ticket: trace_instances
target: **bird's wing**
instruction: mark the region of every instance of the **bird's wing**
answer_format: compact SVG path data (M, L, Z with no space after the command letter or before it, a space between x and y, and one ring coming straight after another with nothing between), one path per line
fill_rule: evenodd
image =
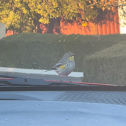
M56 69L58 67L62 65L62 63L60 62L56 63L52 68L52 69Z
M54 70L58 67L64 65L62 64L66 64L66 59L63 57L60 61L53 66L52 69L54 69Z

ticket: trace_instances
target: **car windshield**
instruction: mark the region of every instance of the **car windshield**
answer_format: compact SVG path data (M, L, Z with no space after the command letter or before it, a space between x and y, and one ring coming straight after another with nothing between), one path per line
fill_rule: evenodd
M37 83L38 85L59 84L68 84L79 85L81 84L90 85L123 86L125 86L126 79L125 75L126 71L126 48L125 50L126 42L126 17L125 13L126 9L126 5L125 1L109 0L41 0L1 0L0 3L0 83L3 87L6 81L6 85L21 84L26 84L33 85Z
M126 126L126 0L0 0L0 126Z

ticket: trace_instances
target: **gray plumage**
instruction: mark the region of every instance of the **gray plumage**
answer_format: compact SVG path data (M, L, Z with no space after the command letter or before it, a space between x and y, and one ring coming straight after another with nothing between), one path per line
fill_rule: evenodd
M68 76L74 69L75 68L74 55L72 52L68 52L66 53L65 53L61 60L52 67L52 69L53 69L60 75L64 76ZM64 66L64 68L60 67L63 66Z

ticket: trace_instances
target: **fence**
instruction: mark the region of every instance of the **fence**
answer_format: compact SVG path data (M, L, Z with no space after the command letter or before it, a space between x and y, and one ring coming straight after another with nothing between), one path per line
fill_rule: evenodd
M61 26L60 33L65 34L76 34L91 35L95 35L99 34L100 35L113 34L120 33L119 23L118 10L117 8L113 14L112 12L107 10L103 11L99 9L97 19L95 22L96 23L90 22L84 22L84 26L83 27L83 22L80 21L78 24L76 21L72 24L69 23L67 24L61 20L60 23L60 28Z

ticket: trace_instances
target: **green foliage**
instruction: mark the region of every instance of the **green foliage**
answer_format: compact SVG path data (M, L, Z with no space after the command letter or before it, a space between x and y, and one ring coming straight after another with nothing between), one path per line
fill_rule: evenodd
M97 83L114 84L122 86L126 86L126 80L125 76L126 72L126 55L122 55L124 56L111 57L107 57L93 58L87 59L86 57L83 63L84 65L83 72L84 70L85 76L84 81L87 82Z
M95 2L92 0L0 0L0 22L5 23L8 30L9 29L14 29L19 32L36 32L37 30L37 26L38 22L45 23L43 24L48 24L51 18L63 17L65 19L77 19L78 17L78 16L83 20L85 21L94 20L94 19L97 15L97 8L102 8L104 5L98 2L101 2L101 0L99 0L96 2Z
M38 17L37 13L35 13L34 9L32 12L32 5L34 5L34 3L30 3L30 0L28 3L28 0L3 0L1 1L0 2L0 22L5 23L7 29L11 29L15 30L19 32L23 31L24 32L32 32L36 31L36 26L38 22ZM33 2L35 2L34 0Z

